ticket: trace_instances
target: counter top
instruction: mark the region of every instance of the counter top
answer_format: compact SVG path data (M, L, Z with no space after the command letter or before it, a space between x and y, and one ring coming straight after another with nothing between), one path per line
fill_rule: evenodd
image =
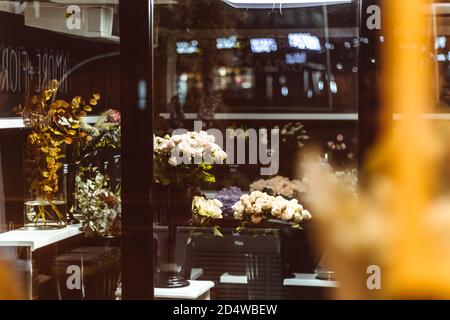
M76 225L71 225L61 229L49 230L30 230L20 229L0 234L0 246L8 246L31 247L32 252L36 250L55 243L78 235L82 233L81 228L81 223Z

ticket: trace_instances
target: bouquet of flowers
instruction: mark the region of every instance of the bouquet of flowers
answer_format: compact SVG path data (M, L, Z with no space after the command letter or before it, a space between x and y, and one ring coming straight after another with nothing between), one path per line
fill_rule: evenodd
M192 225L197 226L201 226L205 225L212 219L222 219L222 209L223 205L219 200L215 199L209 200L202 196L197 196L193 198L192 209L193 216L192 221ZM214 236L218 236L223 237L219 227L215 226L213 229Z
M306 192L306 186L301 181L297 180L290 180L289 178L278 176L270 179L263 180L265 179L258 180L254 182L250 185L250 191L260 191L265 192L273 196L282 196L286 198L299 198L302 193Z
M199 132L190 132L183 134L161 137L154 137L154 176L155 182L164 185L172 185L182 187L188 184L197 186L203 183L211 183L215 182L215 177L210 173L213 164L223 163L227 156L220 146L216 144L214 136L210 135L204 131Z
M219 193L217 197L217 198L223 205L222 211L224 216L228 216L232 217L234 212L233 208L232 207L235 203L239 201L243 193L241 189L238 187L233 186L231 187L222 189Z
M45 227L50 220L56 221L61 226L65 225L66 212L61 212L58 204L66 200L58 199L61 195L60 177L63 165L63 159L67 156L66 147L74 144L92 140L91 136L83 129L84 125L83 118L97 105L100 98L100 94L93 94L91 98L86 100L78 96L69 101L55 99L59 84L56 80L52 80L44 91L38 96L34 96L26 101L24 105L19 106L16 110L23 118L26 126L31 129L28 139L27 152L29 165L25 168L30 193L34 199L33 203L37 203L37 213L33 208L30 220L36 225L42 220Z
M238 219L255 224L259 224L264 221L273 220L280 220L292 224L292 227L296 228L300 228L300 222L311 219L311 214L300 205L297 199L288 200L280 196L275 197L259 191L255 191L250 194L241 196L240 200L233 206L235 219Z
M113 192L108 186L108 177L104 175L96 168L88 167L76 177L77 187L75 194L75 198L78 202L80 213L84 216L83 227L87 235L93 235L106 237L119 235L120 231L121 203L120 188Z
M202 196L196 196L193 200L192 208L193 214L193 220L194 224L198 224L202 225L209 219L223 219L222 213L222 209L223 205L219 200L215 199L207 199Z

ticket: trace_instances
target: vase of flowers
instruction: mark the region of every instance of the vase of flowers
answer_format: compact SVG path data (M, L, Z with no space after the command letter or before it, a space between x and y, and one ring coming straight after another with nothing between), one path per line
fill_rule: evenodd
M215 183L215 178L211 171L214 164L222 163L226 158L226 153L215 142L215 137L203 131L160 137L154 137L154 146L153 150L154 156L154 204L156 223L168 226L168 254L160 255L166 259L158 262L158 268L156 278L156 287L167 287L171 288L187 286L189 284L180 271L179 267L175 262L176 228L181 225L186 225L192 219L192 207L194 195L198 195L198 188L205 184Z
M27 139L24 170L25 174L26 196L24 207L24 224L26 228L44 229L65 227L67 223L67 199L65 179L68 171L67 158L67 150L74 144L92 139L83 129L83 117L87 115L98 102L101 96L94 94L90 99L85 100L80 97L73 98L70 102L56 99L58 84L54 79L40 95L27 99L24 105L19 106L16 110L23 118L25 126L30 130Z
M307 221L311 220L311 215L309 211L304 209L297 199L293 199L289 200L281 196L273 196L261 191L254 191L247 195L243 195L233 207L235 218L242 221L242 227L267 227L280 229L281 239L281 253L284 277L292 275L291 268L293 257L289 255L288 244L297 230L302 230L302 225Z

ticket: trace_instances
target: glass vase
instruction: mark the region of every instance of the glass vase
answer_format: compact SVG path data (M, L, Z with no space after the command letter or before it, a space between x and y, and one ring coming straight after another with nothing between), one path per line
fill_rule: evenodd
M180 226L186 225L192 216L192 201L194 192L192 188L175 188L171 186L164 186L156 184L154 188L155 196L154 205L156 221L159 226L155 228L156 243L158 244L156 259L157 265L155 286L161 288L175 288L184 287L189 285L186 264L186 253L188 245L189 237L187 232L180 232Z
M62 165L57 171L52 184L52 192L45 192L43 180L46 170L32 155L33 151L28 148L25 155L24 168L24 175L25 179L24 184L25 188L24 205L24 225L25 229L37 230L58 229L63 228L67 226L67 215L66 166Z

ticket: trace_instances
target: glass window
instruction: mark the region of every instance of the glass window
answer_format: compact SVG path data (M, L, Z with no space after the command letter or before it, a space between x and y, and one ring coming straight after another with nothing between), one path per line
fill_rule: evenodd
M315 146L320 149L320 161L335 175L346 182L350 188L355 188L357 179L357 143L360 31L358 1L334 5L253 7L233 5L233 1L190 1L154 4L154 73L155 165L154 172L156 198L155 225L157 244L161 249L156 257L157 265L155 277L157 286L180 287L192 276L212 283L211 297L217 299L278 299L302 296L301 289L284 285L301 274L314 278L314 270L321 266L322 253L313 246L314 213L308 199L310 179L305 169L308 165L307 149ZM204 158L212 151L212 159Z

